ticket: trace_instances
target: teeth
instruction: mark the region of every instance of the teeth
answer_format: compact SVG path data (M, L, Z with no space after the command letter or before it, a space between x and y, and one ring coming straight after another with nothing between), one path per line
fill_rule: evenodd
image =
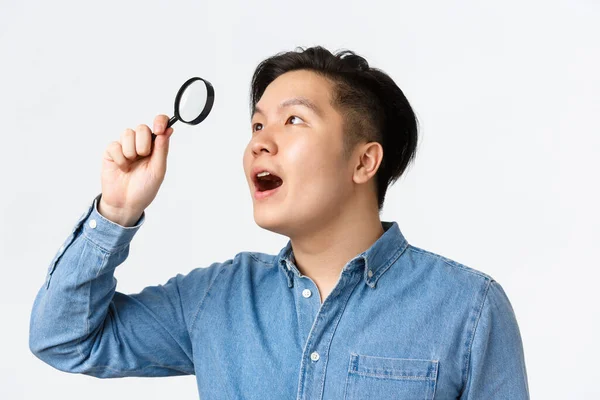
M257 173L257 177L262 177L264 176L269 175L271 174L267 171L263 171L265 172L262 172L258 174Z

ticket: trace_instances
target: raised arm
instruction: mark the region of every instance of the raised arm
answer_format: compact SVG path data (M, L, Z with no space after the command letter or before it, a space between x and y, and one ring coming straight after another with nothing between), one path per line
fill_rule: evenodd
M115 268L127 258L132 238L144 222L146 207L153 201L165 176L169 139L174 129L165 129L169 118L160 114L154 121L155 141L152 141L150 127L140 124L136 131L127 128L119 141L112 142L105 151L102 162L102 191L79 220L65 242L52 261L44 284L37 293L31 313L29 346L32 352L42 360L60 370L100 377L155 376L193 374L192 347L189 331L191 313L202 296L203 287L211 280L214 268L198 269L185 276L178 274L163 285L147 287L139 293L127 295L116 291ZM185 288L193 283L193 290Z

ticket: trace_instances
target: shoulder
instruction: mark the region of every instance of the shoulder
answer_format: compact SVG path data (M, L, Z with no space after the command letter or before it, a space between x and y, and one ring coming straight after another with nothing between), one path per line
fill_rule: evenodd
M232 257L225 260L213 262L209 265L196 267L185 273L179 273L172 279L176 285L177 291L181 297L183 302L190 304L192 309L198 309L204 301L207 296L212 293L214 288L221 287L240 287L249 283L260 281L265 275L275 271L275 262L276 256L257 252L244 251L236 254Z
M431 251L409 244L407 250L411 256L411 259L415 262L427 265L439 272L446 274L462 276L471 280L490 283L489 282L495 281L493 277L486 273L478 269L466 265L457 261Z
M429 283L434 285L438 293L443 293L447 295L452 292L464 301L470 298L475 300L476 310L481 310L484 306L506 311L512 314L513 310L509 299L502 285L489 274L439 254L409 244L407 249L409 256L409 263L415 270L427 275Z
M412 245L408 245L409 263L417 271L428 276L423 280L434 286L437 293L448 298L449 296L459 299L463 304L473 306L478 315L487 311L485 310L503 313L509 316L513 315L512 305L502 285L489 274L444 256Z
M483 302L491 285L497 283L493 277L481 270L428 250L414 246L409 244L404 255L400 259L400 274L410 274L413 281L418 282L425 286L423 293L435 293L444 298L452 298L478 308Z
M269 254L261 252L249 251L243 251L236 254L235 259L237 263L253 267L258 269L275 267L276 255Z
M275 266L276 255L272 255L260 252L242 251L230 258L222 261L214 262L207 266L196 267L186 274L179 274L179 277L182 282L188 282L196 287L201 286L210 286L213 281L225 279L230 280L250 274L259 274L262 272L272 271Z

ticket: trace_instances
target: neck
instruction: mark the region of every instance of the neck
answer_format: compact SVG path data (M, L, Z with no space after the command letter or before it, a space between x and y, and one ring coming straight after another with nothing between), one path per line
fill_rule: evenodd
M354 209L350 209L337 215L335 219L327 221L316 230L290 238L296 265L301 273L312 279L318 287L322 302L336 285L343 268L352 258L371 247L384 232L379 216L377 208L367 208L363 207L361 212Z

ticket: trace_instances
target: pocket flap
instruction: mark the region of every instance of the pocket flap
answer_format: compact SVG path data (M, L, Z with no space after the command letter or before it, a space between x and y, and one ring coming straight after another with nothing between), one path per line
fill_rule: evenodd
M436 380L437 376L438 364L437 360L394 358L371 356L352 353L348 372L366 376L394 379Z

